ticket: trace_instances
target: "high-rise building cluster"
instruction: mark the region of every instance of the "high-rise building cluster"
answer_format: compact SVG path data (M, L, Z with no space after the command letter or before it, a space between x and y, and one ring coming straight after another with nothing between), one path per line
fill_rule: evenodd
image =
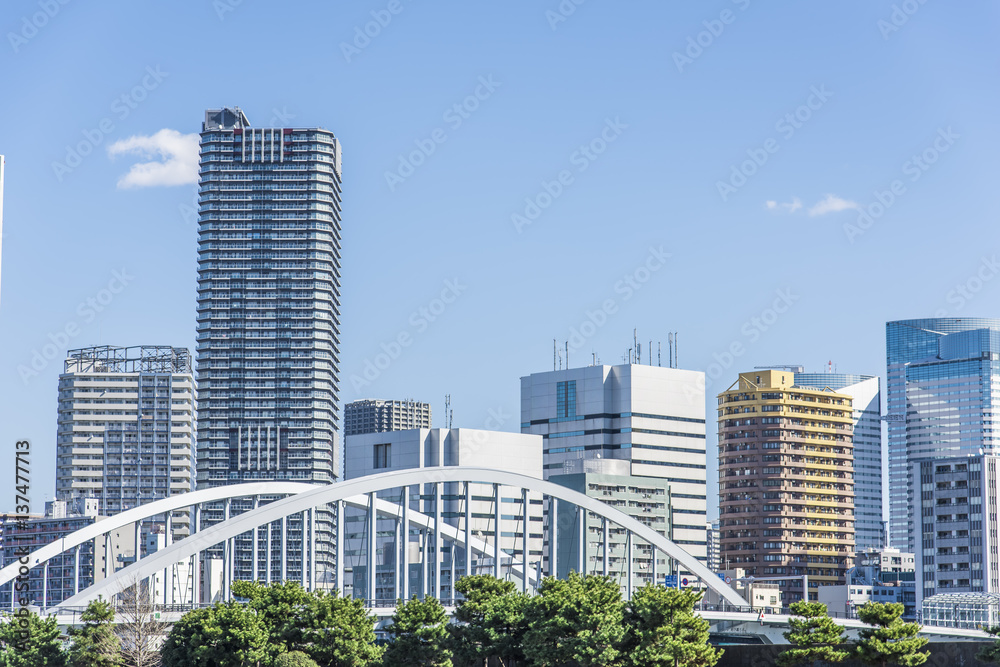
M337 136L321 128L257 128L238 107L207 110L201 131L196 333L196 351L167 345L101 346L68 350L58 387L55 500L44 515L1 526L3 562L110 515L190 491L265 480L325 484L403 470L448 466L494 468L558 484L618 509L679 546L766 607L783 607L799 599L821 600L850 612L866 600L903 602L910 616L932 608L936 618L1000 593L998 445L994 411L1000 403L1000 319L938 318L887 322L885 415L879 374L810 373L799 367L760 367L733 372L728 388L714 396L718 479L709 480L710 448L704 373L674 367L640 363L638 353L626 363L539 371L520 378L520 433L451 427L432 428L431 405L411 400L362 399L344 406L342 462L339 415L342 148ZM500 546L493 552L440 540L429 528L406 526L355 504L341 516L323 507L235 537L210 552L230 558L233 579L306 580L307 560L319 569L318 585L345 584L346 593L378 602L424 593L452 597L459 576L495 571L522 580L577 571L615 576L626 590L643 584L698 585L693 573L597 514L531 491L513 493L487 484L429 483L379 492L370 499L441 517L449 530ZM152 518L134 530L87 543L33 573L29 590L50 604L199 529L184 510ZM206 503L199 517L200 530L279 498L262 496ZM192 587L201 570L192 566L179 575ZM710 501L709 484L718 484L718 507ZM343 562L335 562L337 535L342 540ZM11 601L10 585L0 592L0 606ZM0 155L0 225L4 163Z

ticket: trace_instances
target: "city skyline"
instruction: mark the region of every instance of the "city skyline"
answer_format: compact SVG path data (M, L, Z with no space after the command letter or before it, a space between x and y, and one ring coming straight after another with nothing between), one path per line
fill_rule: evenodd
M165 34L190 31L210 55L232 51L239 33L265 24L265 13L243 4L179 19L124 5L88 10L66 5L43 29L7 51L12 86L38 103L1 111L5 127L26 129L3 135L6 169L2 316L4 447L25 436L35 442L33 505L37 510L54 488L55 382L66 350L93 344L133 345L152 339L195 350L193 185L116 187L145 156L106 150L117 142L167 131L196 134L202 109L238 102L260 126L326 127L351 146L345 191L344 323L340 405L357 398L415 396L439 408L451 393L457 426L481 428L493 412L505 418L494 428L517 432L518 377L548 369L551 340L572 341L571 366L619 362L637 326L644 348L679 331L679 368L707 372L707 401L737 372L772 363L801 363L814 372L827 364L885 379L883 325L896 318L999 313L990 245L970 245L997 206L985 194L995 168L986 148L994 136L984 92L972 83L988 64L964 56L989 25L974 10L924 6L896 31L879 27L892 13L891 5L772 10L741 2L730 5L736 20L701 48L696 39L720 18L716 9L639 6L637 15L590 3L553 24L548 9L515 2L503 10L408 6L363 47L343 50L381 7L334 10L318 7L308 35L322 35L322 51L297 38L295 46L331 65L318 75L295 70L284 53L247 54L249 68L266 66L269 77L207 75L203 62L177 56L161 36L137 39L143 21L162 21ZM784 260L736 294L722 268L772 247L781 237ZM131 64L83 46L112 30L136 51ZM858 234L843 227L865 221L852 202L872 212L877 193L894 204ZM4 22L15 35L37 5L16 2ZM441 51L406 57L428 34L443 42ZM521 56L503 47L524 33L538 43ZM59 98L76 94L79 115L67 118ZM934 271L907 271L913 261L933 254ZM936 75L924 78L913 60L939 62ZM88 137L101 137L84 156L66 156ZM973 68L966 78L946 76L958 63ZM96 86L79 68L107 73ZM592 53L594 39L608 44L605 57ZM858 54L834 64L847 43ZM905 195L891 194L896 177L907 185ZM910 157L935 150L935 164ZM805 54L798 65L786 57L796 48ZM933 233L944 219L954 234ZM719 180L737 190L720 194Z

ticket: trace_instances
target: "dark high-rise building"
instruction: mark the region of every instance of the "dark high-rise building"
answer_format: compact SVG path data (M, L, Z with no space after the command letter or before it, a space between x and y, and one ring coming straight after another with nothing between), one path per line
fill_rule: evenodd
M341 146L334 134L324 129L254 128L239 108L207 110L201 133L197 345L198 424L197 437L197 488L260 480L276 480L329 483L335 480L338 388L341 215ZM291 519L288 537L288 578L301 575L301 523ZM250 546L250 538L242 538L248 545L237 546L236 576L253 569L239 554ZM319 517L318 538L321 543L332 530L332 523ZM222 519L222 509L204 516L207 523ZM235 513L250 508L244 507L233 504Z
M344 438L355 435L396 431L420 428L431 429L431 406L427 403L422 403L411 400L389 400L365 399L349 403L345 406L344 425Z

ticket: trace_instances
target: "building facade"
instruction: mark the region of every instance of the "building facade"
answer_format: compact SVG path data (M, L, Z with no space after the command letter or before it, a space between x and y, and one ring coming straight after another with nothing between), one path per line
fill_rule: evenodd
M706 526L707 536L707 566L714 572L718 572L722 571L723 565L721 557L720 532L720 523L717 519L716 521L708 522Z
M917 589L918 605L925 599L939 594L956 593L985 593L1000 594L1000 537L997 524L998 455L925 459L913 463L913 475L919 486L920 497L916 509L915 520L921 531L920 560L917 570Z
M391 400L365 399L346 404L344 412L344 438L354 435L423 428L428 429L432 427L432 413L430 404L407 400Z
M466 466L492 468L542 478L541 439L537 436L472 429L418 429L351 436L345 439L345 480L391 471L442 466ZM434 544L429 531L413 528L403 537L399 520L379 519L376 523L374 596L370 594L368 536L370 528L368 511L348 508L344 528L345 581L349 583L345 595L394 603L397 598L436 593ZM462 483L442 483L440 493L442 520L464 532L466 512L468 508L472 535L492 545L498 533L501 547L501 576L521 583L520 568L526 547L530 573L544 565L542 495L501 486L499 531L494 523L497 509L491 485L469 484L469 508ZM453 583L466 574L464 548L442 540L440 597L450 599L454 598ZM435 512L435 484L386 490L377 496L398 505L407 501L411 509L433 517ZM470 573L493 573L495 561L492 554L473 553ZM409 590L404 592L402 577L395 576L402 557L393 545L405 543L408 556Z
M852 397L854 422L853 439L855 494L855 543L857 552L882 549L883 545L883 464L884 460L882 432L880 379L876 376L833 373L795 373L795 385L800 386L832 390Z
M783 605L805 598L804 577L809 580L809 599L817 600L816 586L843 584L854 555L853 407L850 395L795 385L795 374L786 371L764 370L741 374L731 388L718 396L721 557L725 567L740 567L753 577L778 580Z
M670 516L660 525L662 533L701 561L707 562L706 511L706 455L704 374L700 372L638 364L595 366L538 373L521 378L521 432L541 436L545 479L586 473L580 462L602 460L620 461L624 464L609 475L637 478L633 482L596 483L595 496L607 501L603 486L629 488L670 488ZM656 568L660 574L675 570L662 554ZM645 564L638 550L633 551L633 572L639 572ZM591 494L590 482L580 481Z
M89 586L104 579L107 567L113 572L133 562L135 555L134 532L129 528L112 532L107 539L98 538L53 557L44 566L34 567L29 572L27 589L16 591L12 597L12 588L17 580L0 587L0 610L14 610L22 598L27 598L30 604L43 607L56 605ZM20 521L4 518L2 555L4 567L28 554L104 518L98 514L98 500L93 498L81 498L73 501L51 501L46 504L46 516Z
M901 552L893 548L859 551L853 568L849 572L847 584L837 586L824 586L818 589L819 601L825 603L832 615L857 618L857 609L869 602L904 604L903 618L914 621L917 617L916 586L916 562L914 554Z
M239 108L207 110L201 133L197 343L198 421L197 446L197 488L264 480L281 480L326 484L335 480L340 316L341 182L341 146L335 135L324 129L254 128ZM318 568L326 575L333 566L327 557L333 532L332 513L317 512L317 533L321 548ZM222 505L204 511L205 526L224 519ZM303 525L297 517L289 522L289 540L301 542ZM235 576L250 577L253 563L240 556ZM303 561L294 556L287 577L298 579ZM252 508L250 501L233 501L230 510L236 514ZM236 553L252 552L249 538L237 539ZM260 554L268 549L262 540Z
M607 563L604 558L605 521L595 513L578 511L575 505L558 500L556 528L557 554L556 573L559 578L565 578L571 571L610 576L619 582L624 593L629 590L629 573L632 591L646 584L663 583L665 576L676 575L661 553L654 563L652 546L638 538L631 546L625 529L613 524L607 526ZM670 483L662 478L631 475L629 461L613 459L579 459L564 464L563 472L549 477L550 481L591 497L599 498L606 504L619 510L669 538L673 533ZM584 553L581 561L580 534L584 535ZM630 573L628 562L629 546L632 554L632 567ZM553 518L550 509L549 524ZM551 530L546 538L552 539Z
M116 347L101 346L69 350L59 382L57 446L56 499L71 503L83 499L98 499L102 516L109 516L160 499L189 492L193 489L195 419L195 389L188 349L165 346ZM174 537L179 538L189 533L188 512L173 514Z
M921 484L913 479L914 463L922 459L999 453L996 444L995 406L1000 405L1000 319L968 318L927 318L886 323L890 542L894 547L921 554L921 526L915 514L920 504L917 494Z

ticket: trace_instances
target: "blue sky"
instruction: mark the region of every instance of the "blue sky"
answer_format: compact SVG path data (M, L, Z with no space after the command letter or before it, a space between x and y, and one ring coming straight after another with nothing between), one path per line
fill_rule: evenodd
M712 372L708 382L710 514L715 513L713 399L744 369L775 363L885 376L884 321L929 316L999 316L993 220L997 219L998 6L991 2L845 0L837 3L587 1L423 2L416 0L278 4L254 0L99 3L9 0L2 5L0 149L7 163L0 331L0 444L11 459L16 438L32 440L34 510L53 493L57 378L65 349L95 344L194 346L196 264L189 134L199 132L205 108L238 104L257 126L324 126L339 135L344 151L343 220L342 398L408 397L431 402L442 426L444 395L451 393L456 426L482 427L493 411L518 430L519 376L551 368L552 340L566 341L609 299L615 312L585 334L569 362L620 362L636 328L645 346L678 331L680 366ZM413 341L388 363L376 356L403 333ZM448 288L460 293L441 313L435 300ZM771 316L777 298L786 312Z

